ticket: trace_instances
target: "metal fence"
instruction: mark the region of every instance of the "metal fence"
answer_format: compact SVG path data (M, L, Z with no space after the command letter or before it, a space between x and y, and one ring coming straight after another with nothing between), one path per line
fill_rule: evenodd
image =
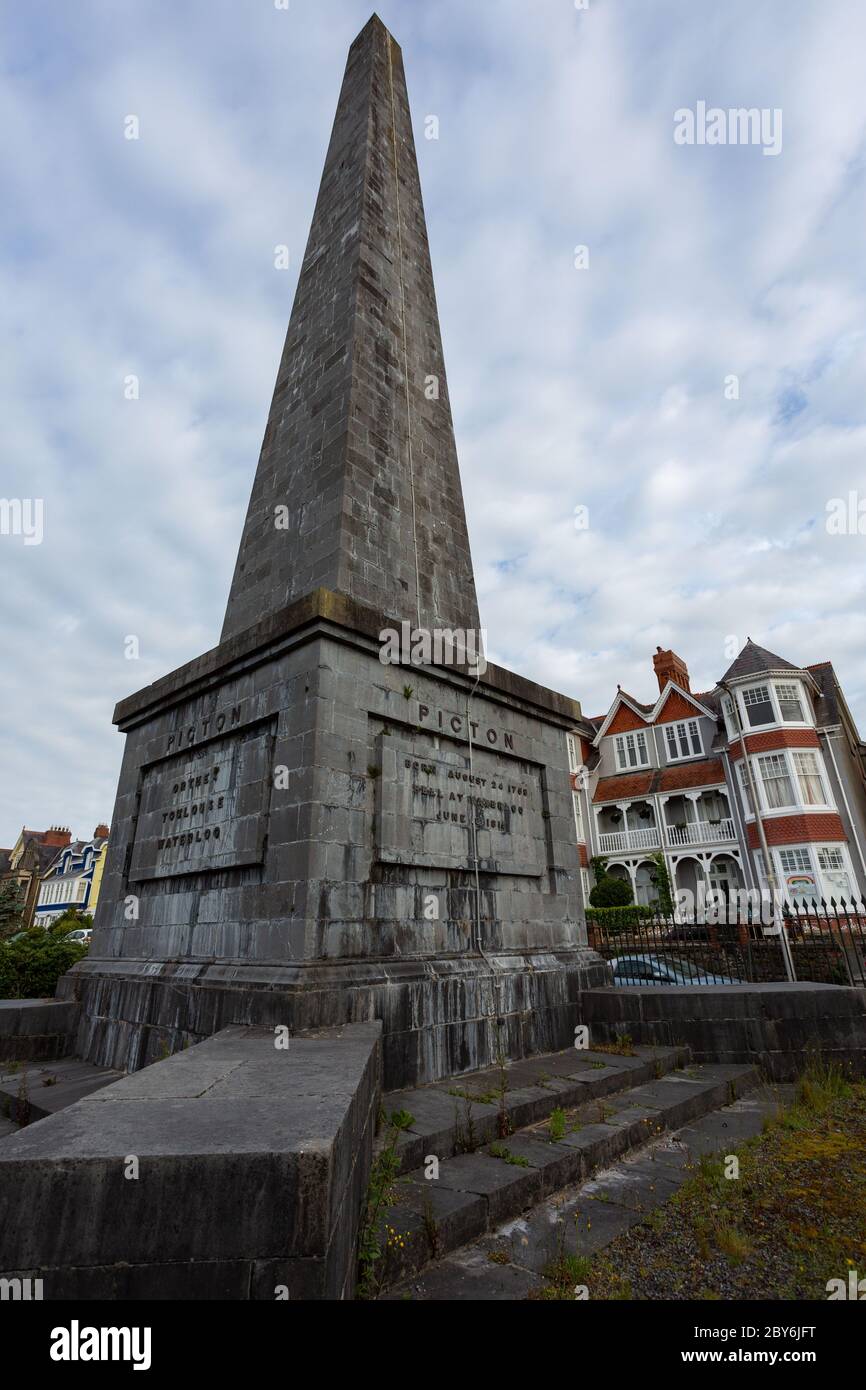
M775 903L770 911L759 909L726 911L724 904L704 921L697 917L685 920L656 913L638 917L634 908L587 913L588 943L613 965L615 983L627 985L716 985L791 980L861 986L866 985L866 902L802 901Z

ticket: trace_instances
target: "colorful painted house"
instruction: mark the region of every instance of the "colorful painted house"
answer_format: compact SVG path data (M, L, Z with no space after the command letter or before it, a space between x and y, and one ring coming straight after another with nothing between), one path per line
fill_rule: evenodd
M702 890L767 889L778 891L788 900L866 900L866 751L830 661L800 667L749 640L712 691L692 693L686 664L675 652L658 649L652 659L659 692L656 700L643 703L619 688L606 715L582 721L569 737L577 838L581 854L584 901L592 887L586 865L594 855L606 857L607 871L630 882L634 901L647 904L655 898L655 855L662 854L672 885L697 897Z
M92 840L72 842L60 851L42 881L34 916L34 925L47 926L70 909L93 915L98 898L103 874L109 831L107 825L101 824L96 827Z
M33 926L35 911L42 879L57 857L59 851L70 844L71 836L68 827L53 826L44 832L22 828L14 846L8 850L0 850L0 881L13 883L20 897L22 930Z

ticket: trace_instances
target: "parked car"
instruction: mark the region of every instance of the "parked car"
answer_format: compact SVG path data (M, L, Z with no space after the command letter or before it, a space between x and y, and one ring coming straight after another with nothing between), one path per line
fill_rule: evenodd
M67 933L66 940L84 944L89 944L92 934L92 928L80 928Z
M614 984L626 986L631 985L727 985L743 983L739 980L709 972L697 961L690 961L674 958L667 959L648 954L637 954L617 957L611 960Z

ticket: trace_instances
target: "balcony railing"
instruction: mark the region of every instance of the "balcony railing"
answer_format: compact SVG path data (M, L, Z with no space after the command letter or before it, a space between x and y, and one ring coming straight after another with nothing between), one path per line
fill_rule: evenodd
M669 846L677 846L736 841L733 820L723 819L716 823L701 821L687 823L684 827L666 826L667 842Z
M599 834L599 847L602 852L620 852L629 850L656 849L660 847L659 832L657 826L644 829L626 830Z
M682 828L669 825L665 827L667 846L672 847L736 842L733 820L723 819L716 823L705 821L690 822ZM599 848L602 853L613 853L637 850L652 850L660 848L659 827L652 827L599 833Z

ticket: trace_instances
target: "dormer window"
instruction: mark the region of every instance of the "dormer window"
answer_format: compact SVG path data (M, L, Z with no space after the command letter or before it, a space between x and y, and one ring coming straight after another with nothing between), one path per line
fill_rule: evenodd
M751 727L763 726L775 722L775 716L768 686L757 686L745 689L742 696L747 719Z
M669 762L703 755L703 749L698 720L692 720L665 726Z
M801 701L799 687L794 683L781 683L776 685L776 692L780 708L781 718L784 722L806 722Z
M615 738L615 745L617 766L620 771L632 768L644 767L649 765L649 760L646 737L643 731L632 734L620 735Z

